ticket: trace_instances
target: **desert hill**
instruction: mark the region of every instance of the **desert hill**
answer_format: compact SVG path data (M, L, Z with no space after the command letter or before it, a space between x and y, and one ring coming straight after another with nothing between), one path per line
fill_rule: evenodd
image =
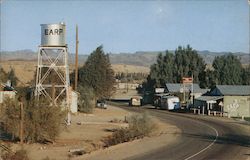
M151 52L141 51L137 51L139 52L131 53L109 53L110 60L112 64L121 64L130 65L143 66L148 67L156 61L157 54L161 52L164 53L164 51L157 51ZM0 52L0 60L4 61L9 60L7 61L19 60L23 60L28 61L33 60L37 60L37 53L31 50L19 50L21 51L4 52L6 51ZM213 59L217 56L228 54L228 52L218 52L202 51L198 51L198 54L200 54L208 65L212 64ZM250 55L246 53L238 52L234 53L232 53L240 58L242 64L249 64L250 59ZM82 64L87 60L88 55L84 55L80 54L79 57L79 63ZM74 63L74 54L70 54L69 57L70 63Z

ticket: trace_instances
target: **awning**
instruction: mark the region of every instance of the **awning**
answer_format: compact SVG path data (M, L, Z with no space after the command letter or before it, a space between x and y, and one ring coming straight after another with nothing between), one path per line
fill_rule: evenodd
M204 101L207 103L216 103L216 100L222 99L224 97L222 96L202 96L195 98L195 100Z

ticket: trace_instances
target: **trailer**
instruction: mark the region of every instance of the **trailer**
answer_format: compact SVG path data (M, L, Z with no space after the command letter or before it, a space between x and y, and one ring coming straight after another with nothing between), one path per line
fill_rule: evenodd
M179 110L181 108L180 103L180 99L178 97L174 96L163 96L161 99L160 109L173 110Z
M142 97L140 96L135 96L131 97L131 98L129 102L129 106L141 106L142 104Z

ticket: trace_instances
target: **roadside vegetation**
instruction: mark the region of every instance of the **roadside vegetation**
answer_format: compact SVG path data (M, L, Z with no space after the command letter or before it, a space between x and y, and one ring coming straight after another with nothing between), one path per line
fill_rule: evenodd
M95 105L94 92L92 87L83 86L82 88L80 85L79 90L80 94L81 92L79 99L79 104L78 108L80 112L89 113L93 113L94 107Z
M25 150L21 150L23 149L19 150L15 152L1 152L0 159L2 158L4 160L29 160L29 158L27 154L27 151Z
M53 142L58 135L60 131L60 127L65 117L65 111L62 110L60 106L51 105L48 101L38 101L32 100L27 102L23 103L23 114L24 118L23 123L23 136L24 142L39 142L44 143L49 142ZM3 128L4 132L10 136L10 140L15 141L20 140L20 132L21 110L21 106L20 108L21 103L16 99L6 99L1 106L1 110L3 117L1 117L3 124Z
M211 68L207 67L204 60L198 53L198 52L188 45L184 47L179 46L173 53L167 51L163 54L162 52L158 54L156 62L150 68L150 73L145 81L141 90L148 91L152 91L156 87L161 87L165 86L165 83L180 83L183 77L193 77L194 83L198 83L201 88L212 88L216 85L250 85L250 65L243 67L238 57L234 55L229 53L225 55L215 57Z
M111 96L115 91L115 77L113 69L111 68L111 64L109 59L109 55L104 53L103 48L102 46L98 46L88 57L88 58L83 67L79 68L78 75L78 86L82 86L83 87L79 87L78 92L79 91L81 96L80 99L81 103L80 104L79 110L86 113L91 113L96 105L96 101L98 100L102 100L110 98ZM75 73L74 71L71 75L71 81L74 82L74 77Z
M155 124L147 113L142 113L144 114L135 114L127 118L127 119L129 126L126 128L121 128L114 131L112 135L103 140L103 141L105 145L103 146L107 147L121 143L128 142L137 139L142 138L146 136L149 136L156 128L156 124Z
M15 72L13 68L8 72L6 73L3 69L3 67L2 69L0 65L0 84L2 83L6 83L8 79L9 80L10 80L12 84L13 88L14 87L17 85L18 79L15 74Z

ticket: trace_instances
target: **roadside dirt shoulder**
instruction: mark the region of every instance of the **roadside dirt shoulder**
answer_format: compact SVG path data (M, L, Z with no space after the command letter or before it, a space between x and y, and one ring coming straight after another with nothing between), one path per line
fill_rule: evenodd
M176 127L162 122L156 118L153 117L152 120L157 124L156 127L157 128L151 136L120 144L106 148L103 148L103 142L102 140L106 137L111 135L115 129L128 126L128 123L124 123L125 117L130 116L134 112L129 112L121 108L112 106L108 106L108 109L101 109L95 108L94 113L92 114L86 114L80 113L72 116L72 124L63 130L60 135L53 144L41 144L37 143L31 144L24 144L23 147L28 153L29 158L33 160L42 160L47 158L55 160L69 160L67 159L76 160L88 159L91 160L112 160L112 159L116 160L123 159L147 153L152 151L160 147L174 143L177 139L181 131ZM12 149L15 150L21 149L19 144L12 144ZM72 154L73 152L80 150L79 154Z
M144 154L156 150L161 147L168 145L170 145L175 142L178 138L181 132L181 130L175 126L165 123L162 122L154 117L153 118L154 120L157 125L157 131L154 132L150 137L146 137L142 139L135 140L133 141L120 144L106 148L98 150L82 156L79 156L72 159L74 160L113 160L124 159L135 156Z

